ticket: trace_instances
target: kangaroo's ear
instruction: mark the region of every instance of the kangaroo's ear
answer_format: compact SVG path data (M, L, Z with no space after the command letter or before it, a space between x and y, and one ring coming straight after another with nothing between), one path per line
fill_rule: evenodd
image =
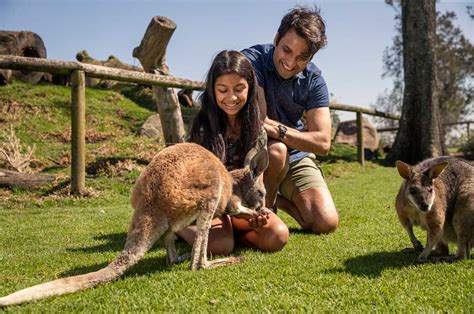
M257 154L258 150L254 147L255 148L251 148L245 157L244 162L244 167L249 167L252 159Z
M439 164L431 168L429 172L429 177L432 179L434 179L438 177L446 167L447 165L448 167L448 162L444 162L444 163Z
M397 160L395 164L396 164L397 169L401 177L407 180L409 179L412 173L412 168L410 165L403 162L399 160Z
M261 149L261 150L255 153L253 153L253 155L249 161L248 164L253 179L255 179L263 173L267 167L269 162L268 154L266 150L265 149ZM246 160L247 162L247 157Z

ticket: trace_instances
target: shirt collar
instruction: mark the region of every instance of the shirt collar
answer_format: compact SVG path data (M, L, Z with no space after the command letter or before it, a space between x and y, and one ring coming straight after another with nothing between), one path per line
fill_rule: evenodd
M276 72L276 69L273 60L273 56L275 48L273 45L272 47L267 55L267 59L265 61L265 66L267 69L267 70ZM293 79L297 78L302 79L306 78L306 77L303 72L305 71L303 70L295 75L295 76L289 79Z

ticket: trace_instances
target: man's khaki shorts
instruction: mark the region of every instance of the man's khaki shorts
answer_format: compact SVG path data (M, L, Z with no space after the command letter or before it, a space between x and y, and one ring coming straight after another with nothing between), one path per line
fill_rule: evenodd
M311 154L300 160L290 163L288 173L280 185L279 191L282 196L291 201L293 201L293 197L297 194L309 188L325 187L327 188L323 172L317 163L314 155Z

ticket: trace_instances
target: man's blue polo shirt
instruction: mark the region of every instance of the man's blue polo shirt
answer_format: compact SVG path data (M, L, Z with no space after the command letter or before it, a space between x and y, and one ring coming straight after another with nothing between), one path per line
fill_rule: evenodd
M301 118L304 112L316 108L325 107L329 107L329 97L326 83L321 74L320 69L310 62L303 71L297 74L290 79L284 80L278 75L273 60L274 46L271 44L257 45L241 51L252 63L260 86L264 89L267 103L267 114L270 119L278 121L292 128L302 131L304 127ZM289 149L289 162L300 160L310 153Z

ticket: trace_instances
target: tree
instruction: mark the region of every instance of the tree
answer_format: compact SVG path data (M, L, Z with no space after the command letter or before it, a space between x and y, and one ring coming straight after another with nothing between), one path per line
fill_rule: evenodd
M443 13L437 13L435 51L437 69L439 102L442 122L446 123L459 121L464 116L474 112L474 88L472 78L474 74L474 47L471 43L454 24L457 15L450 11ZM385 1L397 10L395 27L397 35L394 37L392 46L387 48L384 53L384 72L383 77L393 77L394 83L393 89L378 97L376 104L377 109L396 114L400 114L402 103L404 86L403 81L403 67L401 17L398 4L391 1ZM392 127L393 120L379 119L385 126ZM472 8L467 6L467 12L473 20Z
M435 0L420 1L416 0L401 0L401 17L403 52L404 91L401 118L399 124L399 130L387 159L392 162L399 159L412 164L430 157L442 155L441 126L437 88L435 48L436 34L436 21Z

